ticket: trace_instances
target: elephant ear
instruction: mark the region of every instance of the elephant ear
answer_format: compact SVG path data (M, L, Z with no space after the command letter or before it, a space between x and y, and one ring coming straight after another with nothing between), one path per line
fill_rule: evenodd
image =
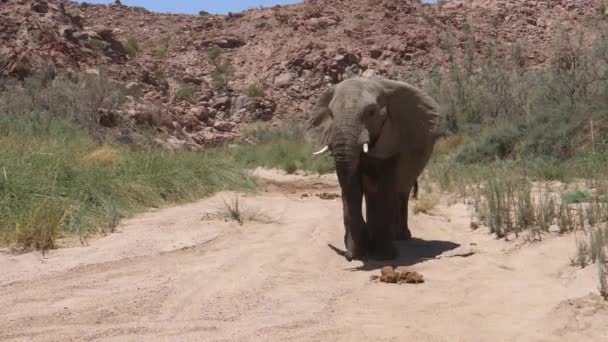
M422 152L421 150L425 150L430 146L431 150L438 135L440 119L438 112L438 105L431 97L421 90L414 86L405 82L383 79L378 80L385 95L384 99L388 115L391 122L390 126L393 130L393 135L396 134L406 139L408 148Z
M305 140L311 144L328 145L331 139L331 135L333 131L333 116L329 108L329 105L333 98L335 86L331 86L323 91L314 106L307 119L305 127Z

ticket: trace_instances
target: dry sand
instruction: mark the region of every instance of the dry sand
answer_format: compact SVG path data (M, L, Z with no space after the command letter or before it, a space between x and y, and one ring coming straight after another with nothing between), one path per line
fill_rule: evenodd
M347 262L328 247L327 242L342 248L343 229L340 199L318 194L340 193L335 176L302 176L259 170L257 174L267 180L264 191L254 194L239 195L245 208L260 209L277 221L272 223L248 222L241 226L234 222L204 219L234 193L222 193L193 204L146 213L124 222L115 234L93 241L89 245L58 249L42 257L40 253L14 254L6 250L0 252L0 341L385 341L608 341L608 305L597 294L597 273L595 264L583 269L570 266L569 258L575 251L574 235L546 236L541 243L509 242L497 240L483 227L474 231L469 228L469 215L464 205L438 205L431 214L411 215L411 226L415 239L399 245L400 259L386 263ZM424 276L425 283L399 285L369 281L385 265L403 266Z

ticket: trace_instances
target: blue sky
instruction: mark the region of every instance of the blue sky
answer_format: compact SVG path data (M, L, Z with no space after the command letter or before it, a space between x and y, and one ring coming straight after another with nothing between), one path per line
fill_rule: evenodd
M262 6L269 7L278 4L284 5L300 2L299 0L197 0L121 0L123 4L133 6L141 6L153 11L158 12L188 13L195 14L202 10L212 13L223 14L230 12L239 12L251 8ZM114 0L86 0L86 2L93 3L112 3ZM423 2L434 2L437 0L423 0Z

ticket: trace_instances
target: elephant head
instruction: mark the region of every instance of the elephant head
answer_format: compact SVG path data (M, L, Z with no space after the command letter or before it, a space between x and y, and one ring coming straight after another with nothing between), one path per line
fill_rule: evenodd
M330 151L335 161L337 175L342 188L345 222L348 236L349 226L362 224L356 216L356 211L362 209L355 202L360 201L363 190L361 184L361 160L366 158L374 160L385 160L396 157L411 163L413 177L407 176L403 182L395 181L395 190L409 192L413 182L430 157L437 134L438 121L437 106L432 99L417 88L407 83L380 78L352 78L331 86L322 93L311 113L306 126L307 141L325 146L315 154L324 153ZM358 240L365 239L356 227L354 239L350 244L356 245ZM345 240L348 250L349 244L345 236Z
M336 163L336 170L339 176L347 177L352 176L357 167L362 153L377 158L385 159L403 152L404 148L414 151L423 149L438 136L436 129L438 116L436 103L419 89L407 83L380 78L353 78L331 86L322 93L315 106L307 123L307 141L321 144L323 148L314 154L319 154L331 151Z

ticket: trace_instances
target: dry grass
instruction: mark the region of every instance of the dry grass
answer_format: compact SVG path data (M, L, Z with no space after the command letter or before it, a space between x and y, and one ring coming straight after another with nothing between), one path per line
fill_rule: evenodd
M46 251L57 247L56 242L61 233L61 227L69 217L71 212L71 206L57 205L57 202L49 200L49 198L43 198L39 204L32 209L28 216L29 219L22 225L17 225L15 232L15 242L25 250L32 249Z
M414 214L421 213L427 213L438 205L440 199L438 194L434 193L426 193L421 196L419 194L419 199L415 202L413 210Z
M437 141L434 148L433 153L435 157L446 155L454 151L459 147L463 145L471 142L471 140L468 136L463 133L459 133L450 135Z
M278 221L272 218L261 210L249 208L243 205L237 194L230 200L222 199L222 204L214 213L206 215L203 219L217 219L225 221L236 221L241 227L247 222L256 222L266 224L276 223Z
M98 148L86 154L81 158L81 162L85 165L92 166L97 166L101 165L105 166L118 165L122 160L121 152L117 149L107 145Z

